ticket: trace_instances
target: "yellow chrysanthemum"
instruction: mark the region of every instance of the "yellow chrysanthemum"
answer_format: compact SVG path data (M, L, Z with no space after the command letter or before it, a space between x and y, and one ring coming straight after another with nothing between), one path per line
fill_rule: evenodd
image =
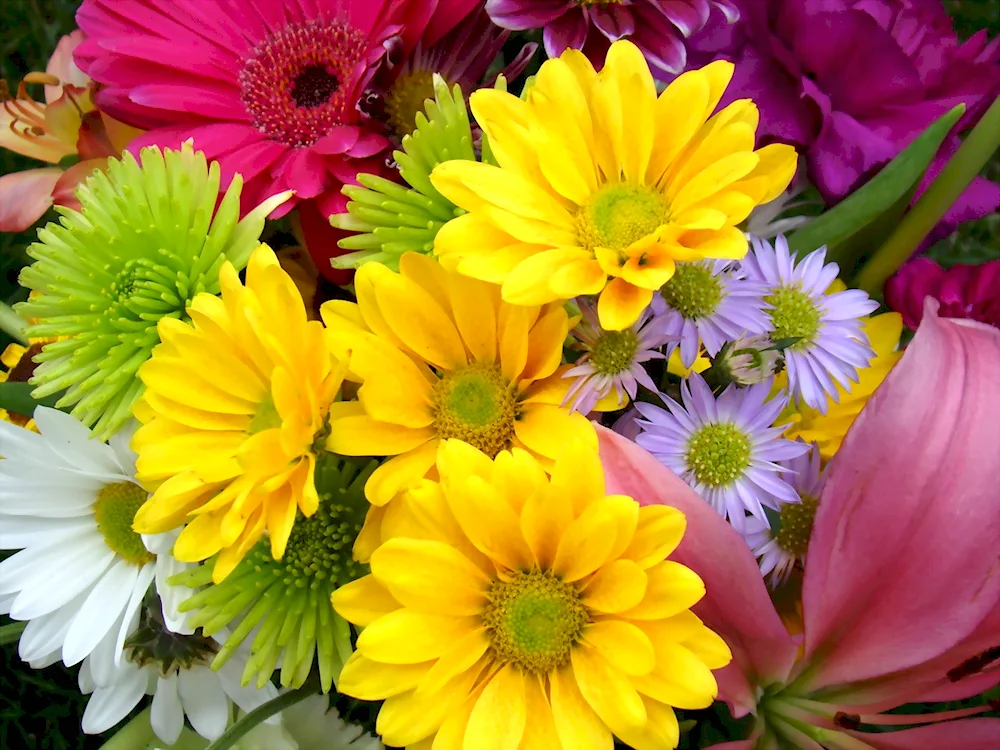
M776 424L788 424L785 437L818 443L822 459L829 460L838 451L847 432L871 396L903 354L898 348L903 326L901 314L895 313L885 313L870 318L864 322L864 329L870 343L876 354L868 368L858 369L859 382L850 384L849 390L838 385L837 400L828 397L827 412L823 414L805 404L790 406ZM776 389L785 387L784 372L776 380Z
M156 534L186 524L176 543L173 554L182 561L199 561L219 553L213 575L216 582L224 579L266 530L274 558L282 557L298 510L308 517L317 510L318 498L314 484L316 441L341 383L342 370L331 356L320 321L308 321L300 294L269 248L262 244L251 256L243 286L234 267L227 261L220 272L221 298L205 293L197 295L188 309L190 324L166 317L156 327L161 342L138 372L147 389L135 412L142 425L132 440L137 455L137 479L154 492L135 517L136 531Z
M452 160L438 165L430 176L436 189L469 213L447 223L436 236L435 250L445 264L475 278L503 284L503 299L514 304L537 304L589 294L600 294L598 312L602 328L619 331L633 324L652 297L674 274L675 262L712 258L742 258L748 242L737 226L755 206L777 197L791 181L798 160L792 146L774 144L754 151L758 109L751 100L738 100L710 118L734 73L732 63L720 61L682 75L657 98L653 79L641 52L628 40L611 44L603 70L598 74L583 54L573 49L543 64L524 100L499 91L479 90L471 96L471 107L500 166Z
M554 465L551 480L537 461L519 448L499 453L494 461L460 440L441 444L437 461L440 482L427 480L405 494L407 512L397 525L397 535L377 548L371 559L372 574L343 587L331 597L336 611L364 629L339 679L338 691L366 700L385 700L376 724L385 744L416 750L552 750L612 747L612 734L638 750L661 750L678 745L678 724L672 707L697 709L709 706L718 693L712 670L725 666L732 657L727 645L688 609L704 595L703 581L687 567L666 559L681 541L686 521L678 510L665 506L641 506L626 495L606 496L603 472L596 449L578 442L567 445Z
M410 483L424 477L434 464L440 439L460 438L491 456L516 445L549 462L567 442L578 437L596 446L596 437L588 420L559 406L571 382L561 378L562 347L569 329L569 318L561 304L524 307L501 302L499 287L446 271L436 260L414 252L402 256L399 274L376 262L363 265L354 278L358 304L339 301L326 302L321 309L335 357L350 358L347 378L362 383L356 402L336 403L331 410L327 449L342 455L394 456L377 469L366 485L367 498L376 506L383 506Z

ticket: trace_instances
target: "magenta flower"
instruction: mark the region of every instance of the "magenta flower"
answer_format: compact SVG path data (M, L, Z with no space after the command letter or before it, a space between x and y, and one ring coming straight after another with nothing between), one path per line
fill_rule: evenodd
M486 9L495 23L505 28L516 30L543 28L544 46L549 57L556 57L567 48L583 49L593 62L603 64L610 43L627 37L642 51L656 77L668 78L681 72L685 66L687 57L684 40L705 25L714 7L732 23L740 16L732 0L486 0Z
M738 69L722 103L751 96L761 110L761 132L769 139L791 143L805 151L810 178L829 202L841 199L897 154L921 131L958 103L964 102L969 108L958 129L970 128L1000 92L1000 40L988 41L985 30L960 45L947 14L937 0L734 0L742 15L739 24L731 25L719 14L688 43L692 65L699 66L719 57L734 61ZM946 217L946 225L983 216L1000 206L1000 185L978 178ZM955 137L925 179L924 188L957 145Z
M245 180L243 195L246 205L255 205L266 197L292 188L296 195L271 215L276 218L302 201L315 200L321 213L328 216L343 183L353 181L358 171L378 172L390 143L377 123L370 123L357 105L379 65L402 61L419 37L435 4L427 0L404 3L382 0L85 0L77 14L77 22L88 38L77 48L75 59L80 68L103 86L97 97L101 108L117 118L150 131L132 143L133 149L152 144L174 148L190 137L209 159L219 161L227 178L238 172Z
M1000 259L977 265L958 265L945 270L929 258L918 258L908 262L886 283L885 292L886 303L892 310L902 313L904 324L915 330L922 319L926 297L932 297L940 303L939 315L943 317L971 319L1000 328Z
M737 750L760 750L779 746L807 749L928 750L992 750L1000 745L1000 718L965 718L988 707L924 715L890 715L883 712L905 703L949 701L974 696L1000 683L1000 664L996 652L1000 627L1000 585L996 541L1000 534L1000 468L995 449L1000 443L1000 393L993 384L1000 367L1000 331L976 322L939 318L931 301L920 329L901 360L863 410L828 468L806 553L802 603L803 633L795 639L787 632L768 595L752 554L742 539L683 482L635 444L608 430L598 428L609 492L628 494L644 504L664 503L684 511L688 528L675 559L695 570L705 582L707 595L693 611L725 639L735 655L732 664L718 674L721 695L738 717L752 712L757 717L751 738L716 746ZM896 732L870 733L865 726L919 725L958 719Z

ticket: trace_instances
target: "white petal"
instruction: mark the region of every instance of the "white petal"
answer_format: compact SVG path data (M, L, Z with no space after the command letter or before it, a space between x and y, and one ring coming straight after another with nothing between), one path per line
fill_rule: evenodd
M83 716L82 725L83 731L88 734L96 734L106 731L123 720L142 699L145 693L147 678L141 669L133 667L123 674L121 680L109 687L96 689L89 700Z
M31 619L61 606L98 580L111 564L116 554L106 547L99 537L97 540L88 539L69 549L67 554L58 558L48 557L32 568L22 581L22 589L12 608L12 617L19 619Z
M114 451L104 443L96 439L92 439L90 430L72 416L58 410L43 407L36 409L34 416L35 422L50 448L60 456L69 465L88 473L120 475L121 470L116 461Z
M82 604L86 597L86 593L81 593L72 603L72 607L61 608L47 615L31 620L26 627L20 638L18 647L21 658L25 661L32 662L44 658L53 651L60 652L63 642L71 624L76 608Z
M0 455L13 462L37 462L61 463L42 436L32 431L0 420ZM1 477L4 472L0 472Z
M71 538L80 531L86 529L93 530L94 522L92 518L85 517L69 518L40 518L29 516L7 516L2 519L0 527L0 549L15 550L42 543L61 544L66 537Z
M91 659L87 658L81 665L78 675L78 685L81 693L85 695L92 693L96 688L96 684L93 678L91 668Z
M160 677L157 682L151 708L150 721L153 729L159 739L169 745L176 743L184 727L184 715L178 695L178 684L177 673L173 672L167 677Z
M229 701L216 674L206 667L195 667L181 672L179 678L179 694L184 711L195 730L203 737L210 740L215 740L225 731L229 717Z
M67 518L82 517L93 518L93 506L97 498L98 491L104 486L103 482L96 482L90 487L84 486L74 480L69 480L65 485L55 484L50 481L30 481L0 476L0 511L6 516L24 516L40 518Z
M246 655L240 659L234 658L226 662L216 673L226 694L243 712L248 713L278 696L278 691L271 683L267 683L263 688L257 688L254 682L244 687L241 683L246 660Z
M60 538L58 544L47 543L35 545L18 552L0 563L0 595L21 590L25 587L25 579L41 566L50 565L60 566L63 560L68 559L69 553L96 543L104 547L103 541L96 529L85 532L78 531L67 538ZM54 577L60 576L57 569Z
M117 560L104 574L91 591L88 597L74 619L63 646L63 659L67 666L75 665L89 654L119 620L131 597L140 569L124 560Z
M194 565L179 561L168 551L158 554L155 565L156 588L161 601L161 609L165 624L169 630L176 633L188 635L193 633L194 629L188 625L187 621L192 613L181 613L178 607L194 593L192 589L182 585L172 585L168 583L170 577L190 569Z
M131 595L118 626L118 633L115 640L115 659L116 665L120 660L125 640L138 624L138 612L144 597L152 581L154 573L154 564L146 564L141 569L133 586Z
M112 450L118 467L126 474L134 479L137 455L130 447L131 439L138 425L137 421L132 419L108 440L108 444Z

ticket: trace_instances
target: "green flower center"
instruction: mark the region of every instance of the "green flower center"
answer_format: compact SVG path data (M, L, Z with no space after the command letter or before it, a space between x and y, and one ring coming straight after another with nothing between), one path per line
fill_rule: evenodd
M765 301L773 307L769 312L775 330L769 335L776 341L788 338L799 338L789 349L805 349L813 343L820 327L821 314L815 301L799 284L780 286L769 296L765 297Z
M669 221L669 209L661 193L645 187L614 184L602 188L588 205L583 206L577 216L577 230L582 245L589 249L600 247L618 250L627 248L634 242L651 234Z
M440 439L457 438L472 445L492 458L511 446L518 409L515 386L510 384L496 365L477 363L446 375L434 386L433 405L436 431Z
M800 504L790 503L783 505L780 512L780 529L776 537L776 541L781 549L800 558L806 554L819 499L808 496L802 495Z
M401 137L412 134L416 128L416 116L423 111L426 99L434 99L433 71L418 69L409 71L400 75L385 96L385 106L389 125L395 133Z
M687 447L686 462L693 472L697 481L711 487L719 487L729 485L741 476L749 465L752 452L752 447L749 437L732 423L705 424L690 436Z
M669 305L686 319L697 319L712 315L717 309L723 297L723 285L721 280L713 274L710 267L703 263L677 263L673 276L659 292Z
M281 427L282 423L282 419L276 408L272 397L269 393L264 400L259 404L250 423L249 434L255 434L262 431Z
M531 672L547 673L568 663L572 648L580 639L589 617L578 590L549 572L536 571L514 572L508 579L495 582L488 595L490 600L483 617L495 656L502 662L511 663Z
M126 639L123 650L127 659L140 667L155 666L164 678L176 670L184 670L200 665L207 665L219 650L219 643L202 635L198 629L191 635L183 635L172 632L166 627L162 615L159 600L154 600L151 604L144 607L141 614L139 627Z
M628 329L621 331L603 331L593 346L591 362L598 373L604 375L617 375L629 370L633 362L638 345L638 336L633 330Z
M146 549L139 534L133 530L133 522L138 509L147 501L148 493L136 484L126 481L107 485L99 491L93 507L94 516L99 530L108 547L127 562L140 567L155 560L155 556Z

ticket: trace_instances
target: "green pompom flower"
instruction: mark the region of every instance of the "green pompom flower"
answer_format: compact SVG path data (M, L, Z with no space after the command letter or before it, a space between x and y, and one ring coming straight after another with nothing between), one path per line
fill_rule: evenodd
M242 270L258 243L266 215L287 199L289 193L274 196L239 221L242 180L237 174L219 203L220 167L186 143L180 151L143 148L139 163L130 153L109 162L107 170L95 172L77 191L80 211L57 207L61 219L42 228L27 253L36 261L21 271L20 284L36 292L16 309L23 317L36 321L26 330L30 338L60 338L44 347L34 359L38 364L31 379L36 400L64 391L56 406L65 407L104 440L130 419L132 405L144 388L135 373L158 342L157 323L163 317L185 318L187 305L197 293L219 294L218 272L226 259Z
M212 585L212 561L170 579L171 584L200 589L180 605L180 610L192 613L187 623L210 636L236 623L211 665L218 670L256 629L243 675L243 684L265 685L281 659L280 683L284 687L299 688L317 662L322 690L327 693L352 651L350 625L333 610L330 597L337 588L367 574L367 566L353 561L353 545L362 528L369 505L364 495L364 485L378 464L373 459L364 464L324 452L318 458L314 482L321 501L315 514L307 518L298 512L282 559L273 560L268 539L261 539L225 580Z
M340 240L339 247L355 252L335 258L332 262L335 268L356 268L367 262L378 262L398 271L399 258L408 251L432 255L436 233L446 222L466 212L446 199L432 185L429 176L434 167L443 162L454 160L476 161L472 130L462 90L457 84L450 90L442 77L436 74L433 81L435 97L426 101L426 114L417 112L415 131L402 139L402 150L392 154L409 188L371 174L358 174L359 185L347 185L341 190L349 199L347 213L334 215L330 220L334 227L358 233ZM505 83L501 76L496 87L505 90ZM489 159L488 147L484 146L484 161Z

